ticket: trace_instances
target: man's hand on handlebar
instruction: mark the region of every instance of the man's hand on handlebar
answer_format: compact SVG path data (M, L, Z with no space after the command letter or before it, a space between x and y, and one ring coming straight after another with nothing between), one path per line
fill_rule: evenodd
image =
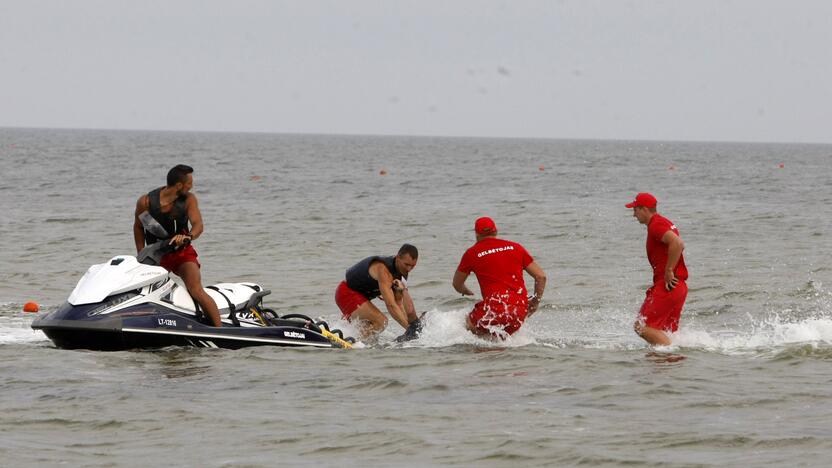
M182 247L190 243L192 239L190 235L183 234L179 234L172 237L168 245L174 245L178 248Z

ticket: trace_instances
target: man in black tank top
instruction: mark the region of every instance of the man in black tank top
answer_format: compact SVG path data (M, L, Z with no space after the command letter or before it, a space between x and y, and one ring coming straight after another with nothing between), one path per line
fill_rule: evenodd
M191 243L203 233L203 223L196 196L190 192L193 185L192 168L185 165L177 165L167 173L167 185L140 197L136 205L134 225L134 236L137 252L141 251L145 246L160 241L166 241L177 249L162 256L159 265L181 277L189 293L210 319L214 326L220 327L221 323L219 311L215 302L202 288L200 268L196 252Z
M345 280L340 283L335 293L335 301L348 321L360 321L362 340L373 337L385 329L388 319L370 300L381 296L391 317L405 329L418 321L413 302L408 290L406 281L409 273L417 265L418 251L415 246L405 243L394 257L374 256L368 257L357 263L346 271Z

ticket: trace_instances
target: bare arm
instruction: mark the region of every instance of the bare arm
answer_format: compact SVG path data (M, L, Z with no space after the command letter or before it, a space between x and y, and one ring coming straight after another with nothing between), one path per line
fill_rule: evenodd
M189 220L191 224L190 235L191 239L194 240L198 238L202 233L204 229L203 221L196 196L192 194L188 194L186 205Z
M381 296L392 318L404 328L407 329L409 322L402 303L401 298L397 301L392 287L394 279L382 262L375 262L370 265L369 272L370 276L378 281Z
M534 294L529 303L528 316L530 316L536 312L543 296L547 281L546 273L542 269L536 262L532 262L524 269L528 274L534 278Z
M406 315L407 315L408 323L412 322L418 318L415 310L415 306L411 296L408 289L405 287L402 292L402 301Z
M672 231L667 231L662 237L661 241L668 246L668 257L665 272L665 281L667 290L670 290L677 285L678 280L675 276L675 269L678 262L684 249L684 243L681 238Z
M145 240L144 229L139 217L139 215L148 209L147 196L143 195L138 199L135 210L133 232L134 230L134 239L137 253L143 249L145 245Z
M463 295L475 295L465 284L466 279L469 275L469 273L464 272L457 270L454 275L452 282L452 286L453 286L455 290Z

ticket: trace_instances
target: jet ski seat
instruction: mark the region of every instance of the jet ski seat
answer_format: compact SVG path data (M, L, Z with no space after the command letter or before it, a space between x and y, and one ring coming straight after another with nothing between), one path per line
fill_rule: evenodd
M222 316L226 316L229 311L229 302L234 305L235 312L245 311L251 297L255 294L262 291L262 287L253 283L219 283L209 286L204 289L214 301L219 309ZM196 307L192 298L185 287L176 287L172 293L170 299L173 304L179 307L196 312Z

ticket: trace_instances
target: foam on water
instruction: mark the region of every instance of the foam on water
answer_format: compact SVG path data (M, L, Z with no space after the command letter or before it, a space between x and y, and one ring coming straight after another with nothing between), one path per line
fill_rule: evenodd
M721 324L710 321L683 318L680 330L672 336L673 344L666 350L694 349L732 355L767 355L788 349L807 346L813 349L832 348L832 296L818 283L814 283L807 303L803 302L803 310L783 309L763 316L748 314L745 320ZM531 319L514 335L496 344L502 347L511 348L526 346L620 350L645 349L646 344L631 331L633 317L629 312L615 308L596 310L582 308L578 310L545 310ZM462 345L489 347L496 345L494 341L475 336L466 329L465 320L469 307L446 310L432 308L424 316L422 334L418 339L401 344L393 344L393 339L403 331L392 319L379 340L380 346L438 348ZM31 323L37 315L21 312L23 304L8 302L0 304L0 344L17 344L49 341L43 333L31 329ZM327 321L332 329L340 329L345 336L358 337L359 331L355 325L342 319L339 314L320 318ZM369 346L359 342L355 348L361 349ZM48 305L39 314L47 313Z
M810 282L807 287L798 292L803 299L797 307L779 308L762 315L748 313L744 321L721 326L718 330L715 326L708 327L697 323L682 327L673 337L673 347L695 348L728 354L766 354L796 347L809 346L813 349L832 348L832 295L824 289L820 282Z
M11 303L0 304L0 345L7 344L14 344L36 342L47 340L46 336L42 332L36 331L31 328L31 324L37 314L33 314L20 312L22 305Z
M767 354L795 347L810 346L815 349L832 347L832 316L825 314L804 318L792 318L787 311L784 315L774 314L764 319L755 321L750 316L748 321L728 326L724 325L717 329L708 329L696 323L690 325L683 323L679 331L672 336L673 344L660 349L673 350L688 348L724 354ZM554 323L549 319L526 323L516 334L499 343L503 347L518 347L532 345L560 348L576 348L622 350L640 349L649 346L632 332L629 317L622 321L617 318L600 322L576 332L574 323L570 321ZM425 316L423 332L418 339L405 343L403 347L439 348L459 345L494 346L495 342L474 336L466 329L465 322L466 309L441 310L433 309ZM382 335L382 343L393 338L395 331L400 331L394 323ZM345 322L345 329L353 326Z
M811 318L798 321L792 321L776 316L766 319L747 330L735 330L709 331L697 328L682 329L673 336L673 347L696 348L730 354L742 354L772 351L790 347L808 345L814 348L832 347L832 318Z
M493 347L496 342L475 336L466 329L465 319L468 309L459 309L447 310L431 309L423 317L423 330L419 338L402 344L395 343L395 347L406 347L439 348L460 345L467 345ZM389 347L394 345L394 339L402 333L403 329L390 318L387 327L379 337L378 344L369 347ZM505 347L519 347L537 343L533 335L524 329L522 329L498 345ZM323 317L332 328L341 330L344 336L357 337L360 333L356 325L341 318ZM357 348L365 347L363 343L359 342Z
M673 343L667 350L695 349L726 354L763 354L788 348L808 345L815 349L832 347L832 317L821 316L796 320L776 314L758 322L749 322L748 326L725 327L719 330L709 330L698 325L688 326L683 325L672 337ZM580 348L622 350L636 349L646 347L643 342L626 328L613 330L587 330L584 337L566 336L555 327L548 324L527 324L514 335L498 343L502 347L512 348L532 345L561 348ZM496 345L494 341L475 336L466 329L465 320L467 309L440 310L432 308L423 319L423 332L418 339L403 343L399 347L440 348L461 345L489 347ZM0 344L36 343L48 340L42 332L32 330L30 326L36 315L11 311L20 308L13 304L3 304L0 316ZM340 329L345 336L358 336L358 330L353 324L340 318L330 318L328 322L332 328ZM397 324L391 323L379 339L383 347L390 343L400 331ZM367 346L359 342L355 348L360 349Z
M435 309L428 311L423 320L423 331L418 339L404 343L404 347L413 347L438 348L457 345L468 345L494 347L495 341L476 336L466 329L465 316L470 310L466 308L443 311ZM517 347L536 344L536 340L522 327L516 334L498 343L502 347Z

